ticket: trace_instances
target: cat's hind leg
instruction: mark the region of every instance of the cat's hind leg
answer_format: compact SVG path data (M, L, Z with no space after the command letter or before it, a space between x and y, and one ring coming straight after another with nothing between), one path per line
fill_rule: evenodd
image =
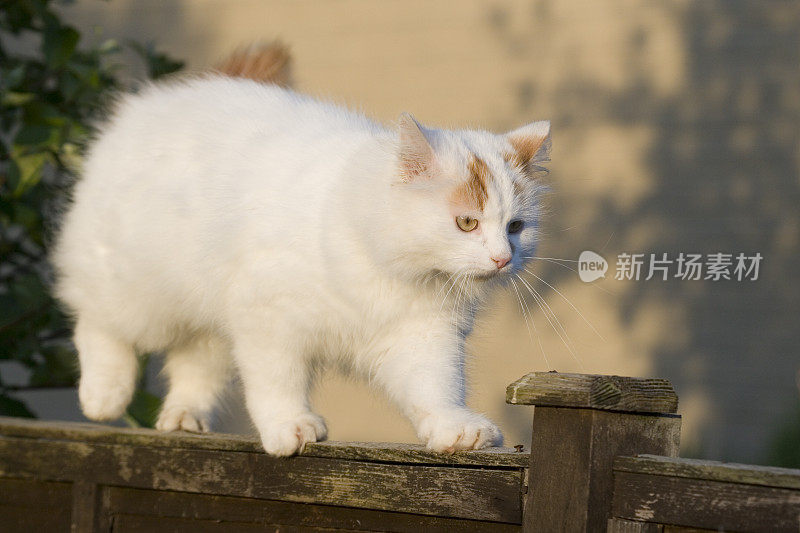
M134 394L138 366L134 346L125 342L105 328L79 317L76 326L74 339L78 351L81 370L79 389L79 397L83 413L90 419L101 421L113 420L122 416Z
M164 371L169 381L169 390L156 424L157 429L164 431L184 430L194 432L209 432L211 414L220 395L231 378L232 368L228 343L215 335L198 335L188 342L168 351L164 367Z

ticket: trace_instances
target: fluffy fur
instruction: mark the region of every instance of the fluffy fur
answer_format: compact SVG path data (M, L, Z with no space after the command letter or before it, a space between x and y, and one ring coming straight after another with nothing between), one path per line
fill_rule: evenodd
M313 373L327 364L342 365L380 385L412 421L420 437L430 449L449 452L501 444L501 433L491 421L465 407L464 338L471 329L475 308L490 290L521 269L536 244L539 186L529 169L546 160L550 123L537 122L508 134L427 129L405 114L394 127L385 127L351 111L273 85L215 75L148 87L138 94L124 97L90 149L53 257L59 276L57 293L76 318L75 340L81 363L79 396L84 413L91 419L107 420L121 417L135 390L137 352L166 351L165 371L171 385L156 427L163 430L206 431L216 399L236 371L243 382L247 407L268 454L289 455L326 436L325 422L309 408L308 395ZM479 220L476 230L462 231L455 220L462 215ZM521 232L509 234L509 222L522 220Z
M245 78L286 87L291 86L291 57L287 48L280 41L266 44L255 45L237 50L215 67L215 71L226 76L240 78Z

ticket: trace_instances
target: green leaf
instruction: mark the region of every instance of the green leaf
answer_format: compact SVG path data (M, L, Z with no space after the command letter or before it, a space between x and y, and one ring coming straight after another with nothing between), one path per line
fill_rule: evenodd
M25 124L18 132L14 139L14 145L30 147L31 146L46 147L56 151L59 145L59 128L43 124Z
M81 35L73 28L66 26L51 26L45 29L42 47L46 62L49 67L53 69L59 68L67 62L74 52Z
M40 101L35 101L24 107L23 124L46 124L54 126L63 126L73 120L57 107Z
M13 68L8 70L4 77L3 83L5 87L11 89L15 88L19 85L25 80L26 68L25 62Z
M24 227L29 230L36 228L40 222L40 213L33 209L29 206L19 202L14 202L11 207L11 212L16 223Z
M6 329L28 317L36 315L38 311L49 299L40 280L32 274L17 277L16 282L11 286L8 293L0 295L0 331Z
M7 328L26 314L29 310L22 306L12 294L0 294L0 329Z
M75 385L78 377L78 372L77 355L71 350L63 346L49 346L42 349L42 355L44 358L44 363L33 369L29 382L31 386L48 387L53 387L58 386L69 387Z
M18 107L26 104L36 99L36 95L34 93L18 92L5 92L0 101L0 105L7 107Z
M36 418L35 414L28 409L24 402L15 399L5 394L0 394L0 415L5 416L10 416L30 418Z
M32 19L33 11L30 6L22 2L10 2L3 6L3 17L0 17L0 27L6 29L12 33L16 34L23 30L28 29L32 26Z
M79 146L74 143L67 142L61 146L60 159L65 168L69 171L77 175L80 174L82 159ZM80 131L76 132L73 131L71 136L80 137L81 133Z
M44 165L49 156L46 152L38 152L29 154L15 156L12 160L17 171L16 182L13 193L14 197L18 197L38 183L41 178Z
M147 67L149 78L156 79L177 71L184 67L184 62L175 60L163 53L157 52L152 44L144 45L134 42L128 42L129 46L143 59Z
M11 33L40 43L39 54L34 56L19 47L5 47L5 39L0 44L0 131L4 132L0 139L0 224L3 230L13 227L14 239L0 239L0 262L4 276L0 281L0 358L18 361L30 370L30 380L43 385L70 383L75 378L74 351L68 339L72 325L49 294L50 284L45 263L50 243L44 237L44 228L53 223L51 204L71 181L70 172L79 168L90 125L96 119L109 92L123 85L122 63L116 61L120 48L114 40L83 46L78 31L62 22L60 12L54 10L55 0L0 0L0 33L3 39ZM154 396L139 394L128 420L138 425L152 425L159 402ZM151 76L158 76L174 70L181 64L149 47L139 47ZM3 397L13 414L24 414L26 407L12 398ZM53 178L52 186L41 186L42 175ZM0 379L0 393L4 392Z
M160 398L142 389L138 389L134 395L133 399L127 410L125 418L126 422L135 427L154 427L162 402Z

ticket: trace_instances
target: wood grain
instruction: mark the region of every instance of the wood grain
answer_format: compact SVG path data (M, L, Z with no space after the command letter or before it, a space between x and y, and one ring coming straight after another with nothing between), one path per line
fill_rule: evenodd
M215 521L225 524L258 524L263 528L270 526L274 529L308 528L314 527L344 530L448 533L454 531L469 533L485 531L508 533L521 531L519 525L471 520L467 520L394 512L244 498L122 488L111 488L110 509L117 521L119 514L131 517L158 517L179 518L189 523L193 521Z
M614 470L622 472L650 473L659 475L749 484L780 488L800 489L800 469L793 469L711 461L640 454L635 457L617 457L614 462Z
M179 449L186 449L255 452L263 453L263 449L258 439L248 436L212 433L208 434L196 434L184 432L162 433L151 429L114 427L88 423L55 422L5 417L0 417L0 436L42 438L90 443L101 443ZM342 442L327 441L307 445L302 455L308 457L326 457L381 462L401 462L415 464L493 466L513 468L525 468L529 462L529 451L519 452L513 448L498 447L481 450L459 452L451 455L433 452L418 444Z
M615 456L633 451L676 455L678 451L681 419L674 415L633 414L590 409L536 406L534 410L531 464L524 523L525 531L600 531L606 527L610 514L613 483L612 468Z
M72 485L68 483L35 480L6 478L0 480L0 530L6 533L27 533L43 531L50 532L70 532L72 497Z
M167 449L163 448L9 437L0 438L0 476L27 477L55 481L89 480L98 484L270 499L295 502L345 506L514 523L521 522L522 470L375 463L329 458L304 457L272 458L261 452L222 452L218 450Z
M772 533L779 532L796 533L800 528L800 490L778 488L749 484L621 471L616 471L612 512L615 517L688 527L728 531L742 531Z
M646 522L634 521L617 518L611 518L608 522L607 533L663 533L663 526L659 524L655 524Z
M678 398L670 382L665 379L649 379L601 375L575 374L565 374L553 372L534 372L524 376L507 387L506 398L507 403L519 405L530 405L556 407L587 408L616 411L644 413L677 413Z

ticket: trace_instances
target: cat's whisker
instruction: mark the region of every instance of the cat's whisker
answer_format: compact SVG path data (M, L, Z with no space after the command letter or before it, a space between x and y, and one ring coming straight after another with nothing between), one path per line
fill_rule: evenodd
M525 256L522 258L527 259L534 259L545 260L555 262L571 262L576 263L580 261L576 260L559 258L548 257L532 256Z
M567 349L573 358L579 365L582 371L586 369L577 355L574 349L573 344L566 331L551 308L540 294L523 278L519 276L519 279L528 290L533 297L542 312L555 332ZM563 336L561 332L563 330Z
M453 305L451 312L451 322L454 324L458 324L461 320L461 309L460 311L462 297L465 291L467 281L469 277L469 272L463 272L458 279L458 288L455 293Z
M467 304L471 307L473 307L477 305L475 286L476 285L475 280L478 274L473 273L470 279L470 299Z
M575 344L567 333L565 328L549 304L543 296L536 289L532 287L528 281L521 277L521 280L525 286L530 288L531 291L535 293L538 297L540 302L545 306L547 310L566 339L570 347L575 348Z
M436 298L438 299L441 294L446 288L450 282L456 274L457 273L451 273L444 282L439 289L436 294ZM446 273L441 273L444 274Z
M531 256L529 257L524 257L524 259L528 259L541 260L554 264L571 271L577 274L577 270L569 266L557 261L573 261L571 260L557 260L553 258L546 258ZM589 285L610 295L615 296L617 295L613 292L601 286L593 283Z
M605 341L604 337L603 337L591 323L580 311L564 294L542 278L530 270L525 267L525 271L529 274L533 276L539 281L547 286L554 291L572 307L584 321L601 340Z
M463 286L464 276L465 278L466 274L464 274L458 277L458 287L455 292L453 298L452 306L450 310L451 322L454 325L458 323L459 319L459 313L458 308L459 296Z
M450 322L453 324L456 324L458 319L458 310L457 312L458 305L457 303L458 299L458 295L461 289L462 285L462 276L461 274L456 278L456 282L453 285L457 287L454 292L452 301L449 305Z
M533 335L531 331L530 326L528 323L530 316L530 323L536 332L536 339L540 348L545 363L548 370L552 368L547 357L544 349L533 318L533 315L522 297L516 284L513 278L510 278L512 285L517 296L526 326L532 344L533 341Z
M456 285L459 279L460 273L456 272L449 277L448 282L445 283L445 286L452 281L452 283L446 293L440 305L440 312L441 312L451 292Z
M554 264L571 271L577 273L577 270L569 266L559 262L546 259L538 258L525 258L528 259L532 259L543 260Z
M456 317L459 321L463 318L462 307L463 306L465 311L468 304L469 290L473 274L467 273L463 278L459 292L456 298Z
M607 240L604 244L600 250L601 254L603 251L610 242L611 240L614 236L615 232L612 231Z

